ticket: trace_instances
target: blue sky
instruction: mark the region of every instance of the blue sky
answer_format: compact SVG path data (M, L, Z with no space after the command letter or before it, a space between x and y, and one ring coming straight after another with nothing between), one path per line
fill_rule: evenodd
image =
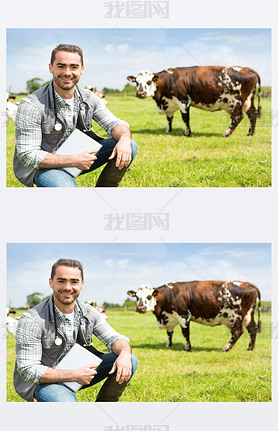
M6 90L13 92L26 91L26 81L35 77L41 78L45 81L51 79L48 69L51 50L60 43L70 43L79 45L84 51L85 71L80 82L81 87L92 85L101 90L104 86L121 89L129 82L125 79L129 75L135 75L142 69L157 72L169 67L200 65L236 65L252 67L261 75L262 85L271 85L271 29L166 29L162 28L150 29L122 29L118 28L94 29L45 29L7 29L7 75Z
M136 290L142 284L147 284L153 287L157 287L168 282L208 279L249 281L257 285L261 292L263 300L271 300L271 244L166 244L162 243L148 244L103 243L99 244L55 244L50 243L30 244L7 244L7 305L18 307L26 304L26 296L35 292L40 292L45 296L51 293L48 283L52 264L60 258L73 258L81 261L84 267L85 286L79 298L84 301L91 299L102 305L104 301L122 304L127 297L126 292L131 289Z

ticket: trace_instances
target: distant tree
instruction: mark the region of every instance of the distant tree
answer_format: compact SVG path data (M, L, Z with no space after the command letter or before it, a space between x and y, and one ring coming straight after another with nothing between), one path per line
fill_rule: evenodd
M112 303L104 302L103 305L107 308L120 308L121 306L121 305L116 303Z
M42 294L38 292L34 292L33 294L27 295L27 306L28 304L30 308L32 308L36 305L43 301L44 299L43 294Z
M127 297L125 301L125 303L130 302L134 302L136 299L135 298Z
M118 89L116 89L104 87L103 90L106 94L111 93L120 93L122 92Z
M32 93L48 83L49 81L48 82L44 82L41 78L34 78L30 80L29 80L26 82L27 88L28 93Z
M136 86L128 83L129 84L126 84L123 90L124 93L128 95L132 95L136 93Z

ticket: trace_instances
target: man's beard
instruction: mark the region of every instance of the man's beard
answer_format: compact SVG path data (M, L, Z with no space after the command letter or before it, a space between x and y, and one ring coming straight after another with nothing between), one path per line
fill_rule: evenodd
M54 81L58 87L64 90L70 90L74 87L76 86L79 81L79 78L75 78L71 79L71 84L72 85L68 86L70 84L63 84L59 76L57 77L53 76Z
M71 294L71 298L66 299L62 299L64 298L60 296L60 291L56 292L57 291L54 291L54 295L59 302L65 305L67 305L71 304L76 301L80 294L80 292L75 292ZM62 292L62 289L61 290Z

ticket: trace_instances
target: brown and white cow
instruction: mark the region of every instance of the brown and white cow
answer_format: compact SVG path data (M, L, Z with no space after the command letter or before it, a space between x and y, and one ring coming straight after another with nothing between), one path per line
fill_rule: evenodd
M253 135L255 132L256 118L261 116L260 96L261 88L260 77L257 72L247 67L199 66L193 67L180 67L167 69L157 73L152 73L145 71L140 72L137 77L129 76L126 78L131 82L136 82L137 86L137 91L136 96L142 98L153 97L156 102L159 113L167 115L168 125L166 132L171 132L172 128L172 122L175 111L180 110L182 118L186 125L185 136L190 136L191 132L189 122L189 110L190 106L205 110L211 111L226 110L231 117L231 124L228 129L224 132L223 136L229 136L238 125L243 118L246 112L250 121L250 127L247 135ZM258 85L258 109L255 108L254 102L257 83Z
M232 337L228 344L224 347L223 351L229 351L240 337L246 327L250 335L250 342L247 350L253 350L255 346L256 334L261 331L260 311L261 307L261 298L259 289L254 285L248 282L232 281L193 281L189 282L178 282L166 284L157 288L153 288L146 286L141 286L137 292L133 291L127 291L128 295L137 298L137 312L144 313L151 311L155 314L159 328L167 330L168 340L166 347L170 347L172 343L173 328L179 324L186 341L184 350L191 351L191 346L189 336L189 328L190 320L199 323L211 326L224 324L230 329ZM258 306L258 326L254 320L254 316L257 297L259 301Z

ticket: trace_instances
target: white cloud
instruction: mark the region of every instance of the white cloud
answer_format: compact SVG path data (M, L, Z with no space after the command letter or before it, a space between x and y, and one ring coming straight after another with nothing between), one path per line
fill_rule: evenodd
M130 262L126 259L123 259L118 261L118 265L122 268L126 268L128 266L128 262Z
M121 53L126 53L128 49L128 45L124 44L125 45L119 45L117 49L118 52Z
M126 53L128 49L128 45L127 44L123 44L116 46L112 44L107 44L106 46L105 44L104 50L109 53L122 53L120 54Z
M107 52L113 52L114 50L114 45L110 44L106 44L108 45L105 45L104 50Z
M114 266L115 262L113 259L109 259L105 260L104 264L105 266L110 267Z

